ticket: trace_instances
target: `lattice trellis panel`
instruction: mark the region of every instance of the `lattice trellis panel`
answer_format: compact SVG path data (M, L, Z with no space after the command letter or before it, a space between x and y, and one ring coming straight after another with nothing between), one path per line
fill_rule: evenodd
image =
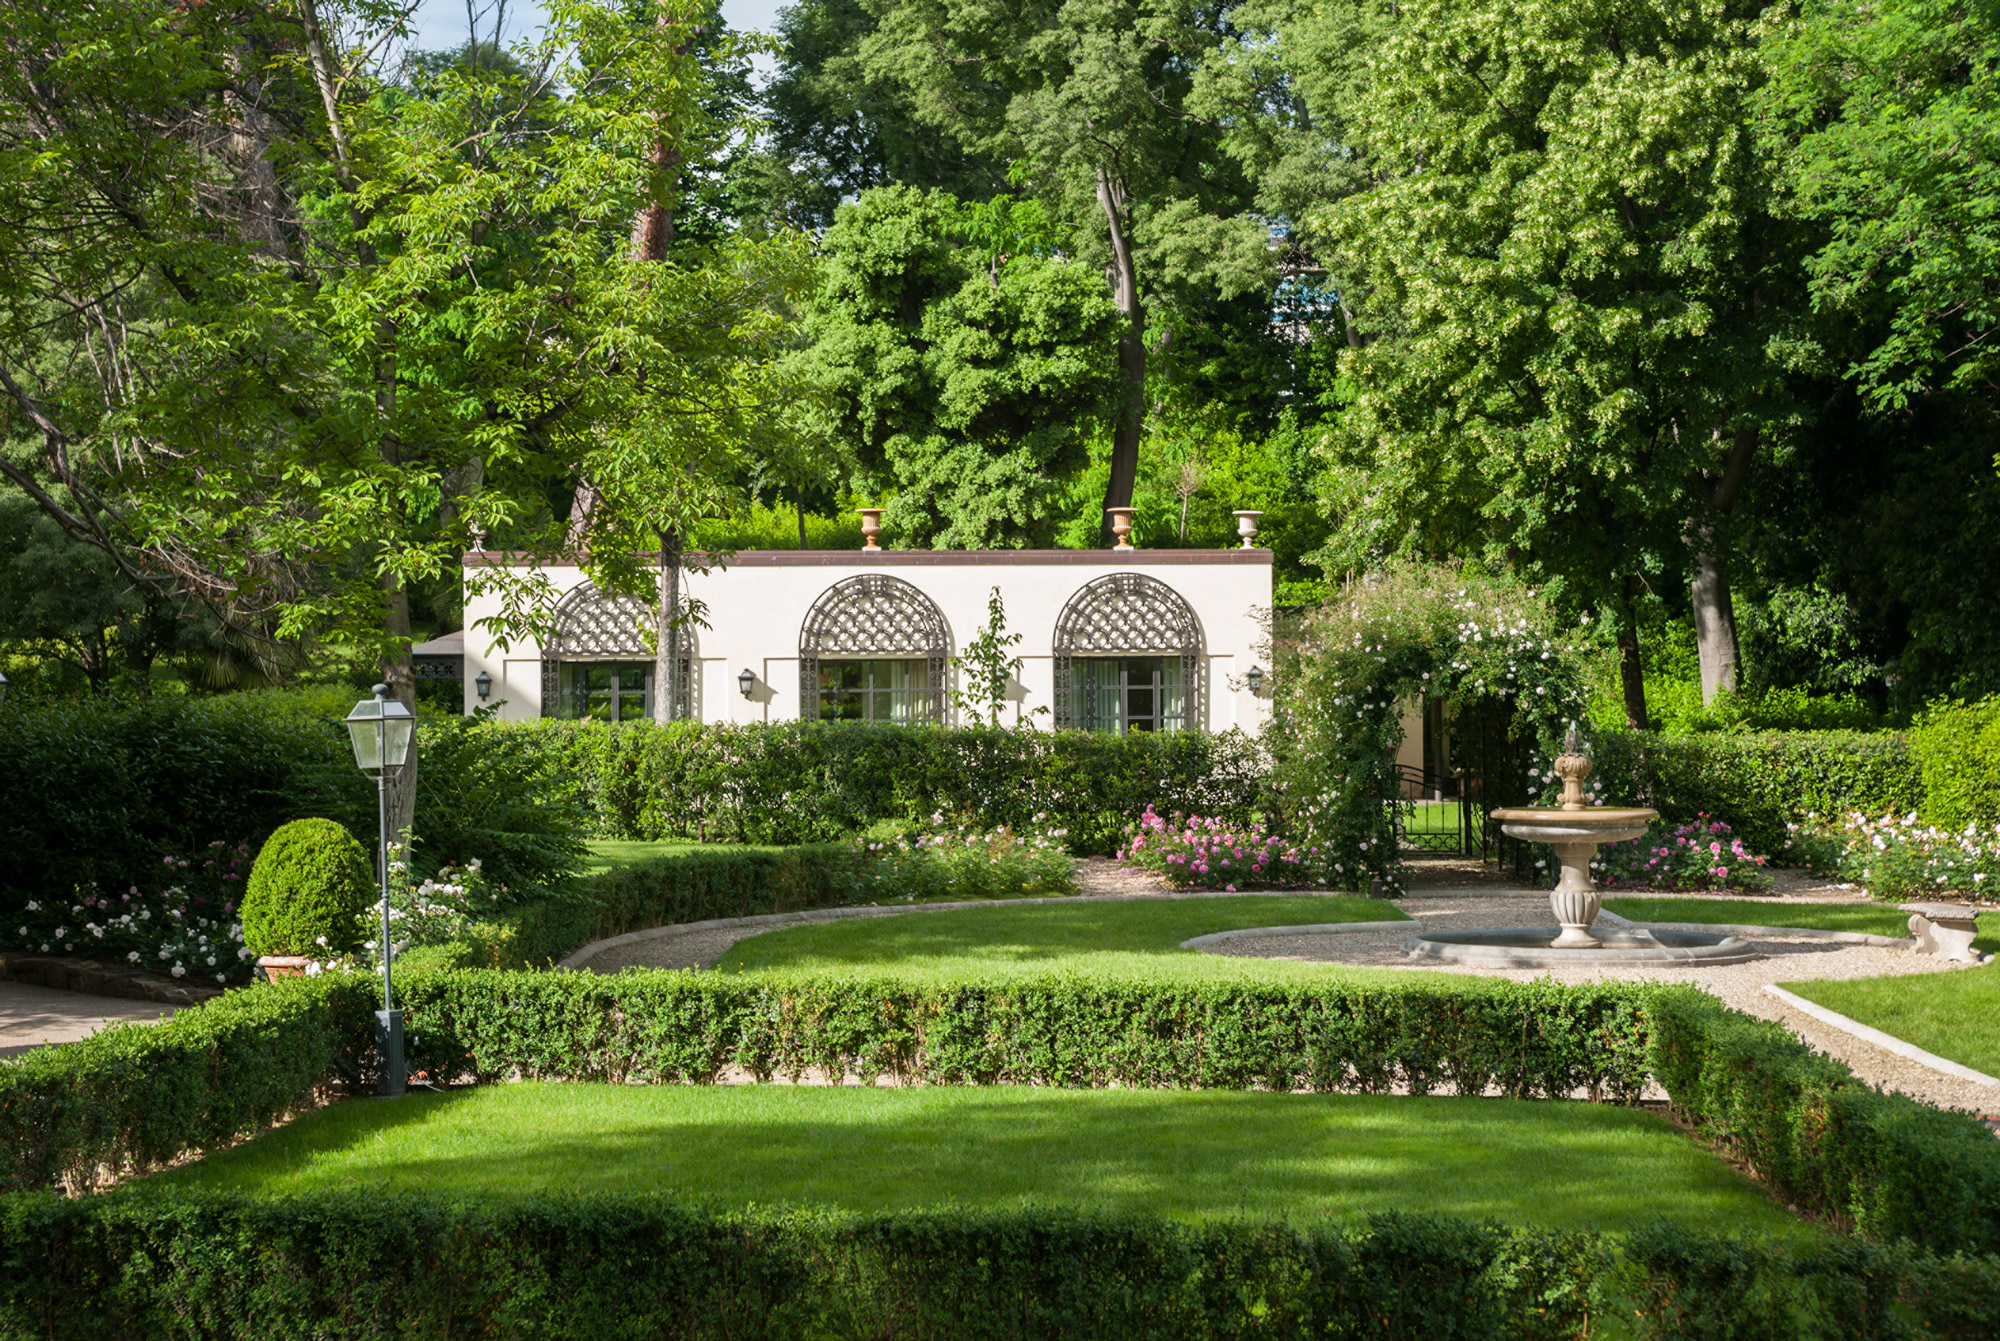
M555 609L556 634L543 648L544 659L562 660L617 657L638 659L652 656L641 631L651 626L657 616L647 604L629 595L606 596L587 581L565 595Z
M1191 607L1171 588L1156 579L1137 573L1118 573L1092 580L1071 597L1058 619L1053 644L1053 661L1056 725L1061 728L1078 728L1073 690L1075 657L1167 655L1180 658L1189 726L1204 722L1201 706L1203 636L1200 624Z
M607 596L587 581L563 596L554 613L556 632L542 648L543 716L551 716L560 694L560 664L567 661L635 660L654 661L655 655L646 638L658 617L652 605L628 595ZM678 719L689 719L695 715L692 669L692 629L682 630L683 653L679 668Z
M839 581L820 596L806 616L799 638L801 716L817 717L819 698L819 664L822 658L837 659L891 657L925 660L928 664L928 691L912 704L928 720L942 720L945 673L950 654L950 630L941 612L931 600L907 581L881 574L870 574Z

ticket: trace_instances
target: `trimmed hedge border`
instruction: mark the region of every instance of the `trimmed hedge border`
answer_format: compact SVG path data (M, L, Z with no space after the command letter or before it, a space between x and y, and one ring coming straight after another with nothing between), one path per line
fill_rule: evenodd
M2000 1145L1978 1120L1873 1090L1778 1026L1728 1009L1692 987L1637 984L1303 984L1050 975L1001 982L647 972L599 975L463 971L410 975L403 988L412 1066L445 1078L705 1083L738 1066L757 1076L896 1077L909 1082L1390 1091L1481 1093L1489 1087L1528 1098L1588 1092L1613 1101L1635 1099L1650 1074L1668 1091L1679 1114L1802 1208L1851 1221L1864 1236L1945 1251L2000 1252ZM325 1097L342 1076L358 1087L370 1083L375 984L358 974L245 988L155 1026L125 1026L0 1066L0 1148L7 1152L0 1190L85 1187L230 1141Z
M1669 823L1688 822L1703 814L1728 823L1751 849L1782 861L1790 838L1788 826L1815 814L1830 821L1856 810L1872 815L1917 812L1924 800L1924 775L1904 733L1854 731L1725 733L1673 736L1623 731L1602 733L1594 743L1594 781L1607 799L1657 808Z
M1512 1231L1449 1219L1383 1215L1361 1225L1173 1221L1036 1209L1013 1212L944 1211L862 1216L806 1210L735 1213L644 1197L541 1198L488 1205L347 1192L270 1200L224 1195L114 1193L80 1200L16 1195L0 1206L0 1332L51 1338L151 1338L501 1335L570 1338L735 1337L1063 1338L1258 1337L1566 1338L1597 1334L1615 1316L1638 1338L1989 1336L2000 1317L2000 1261L1933 1257L1851 1242L1755 1245L1662 1227L1615 1242L1594 1234Z

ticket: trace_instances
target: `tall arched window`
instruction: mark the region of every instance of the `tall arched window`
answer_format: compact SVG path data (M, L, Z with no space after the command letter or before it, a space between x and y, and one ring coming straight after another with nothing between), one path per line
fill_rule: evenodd
M608 596L587 581L565 594L555 609L556 633L542 647L542 716L624 722L652 717L655 668L654 652L645 635L658 615L649 604L627 595ZM692 717L691 631L683 635L684 651L680 665L678 718Z
M946 668L950 653L949 629L937 605L911 584L887 575L869 574L840 581L822 594L807 614L799 638L801 716L809 719L908 722L942 722Z
M1118 573L1092 580L1071 598L1057 621L1053 644L1055 720L1059 728L1113 731L1160 731L1192 729L1202 724L1201 705L1203 637L1199 622L1186 601L1164 583L1140 573Z

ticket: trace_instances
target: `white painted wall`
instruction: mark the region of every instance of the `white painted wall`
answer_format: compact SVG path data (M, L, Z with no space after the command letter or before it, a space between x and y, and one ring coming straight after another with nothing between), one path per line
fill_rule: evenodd
M740 553L728 568L684 575L685 592L706 605L708 627L693 630L697 713L706 722L788 721L799 716L798 637L807 613L824 591L845 578L885 572L915 586L937 604L950 630L953 656L985 625L990 590L1000 587L1009 631L1024 635L1013 651L1023 658L1021 707L1027 712L1046 705L1051 712L1032 720L1046 727L1054 712L1052 642L1056 621L1069 599L1089 581L1116 571L1143 572L1178 592L1194 612L1203 630L1207 675L1202 697L1208 728L1261 730L1269 714L1269 699L1252 696L1242 682L1253 663L1267 670L1264 623L1273 601L1270 551L1141 551L1128 554L1100 551L960 552L777 551ZM469 597L466 612L465 676L467 709L479 703L473 683L482 670L494 678L487 705L498 703L506 720L541 716L541 665L538 645L518 642L502 652L477 625L500 609L500 597L491 592ZM543 570L559 597L584 581L579 568L557 565ZM525 575L505 554L468 554L467 569L503 566ZM758 677L752 699L743 698L736 678L746 666Z

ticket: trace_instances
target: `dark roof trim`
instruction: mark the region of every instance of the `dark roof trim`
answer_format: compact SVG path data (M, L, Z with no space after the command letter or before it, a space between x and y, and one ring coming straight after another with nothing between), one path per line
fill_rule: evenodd
M728 568L845 567L864 565L875 567L1037 566L1115 568L1149 566L1272 566L1274 556L1269 549L1236 549L1218 550L1136 550L1128 553L1106 550L904 551L819 550L739 551L720 566ZM499 551L468 551L461 556L464 566L529 566L532 555ZM545 566L564 566L576 563L574 556L543 560Z

